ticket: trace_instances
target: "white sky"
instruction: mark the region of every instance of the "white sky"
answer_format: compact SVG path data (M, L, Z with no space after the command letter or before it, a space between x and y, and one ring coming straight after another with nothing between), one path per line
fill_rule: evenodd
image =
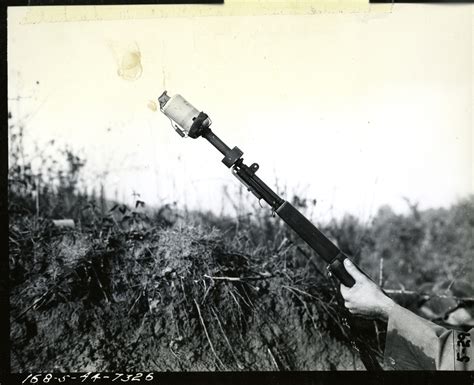
M8 33L9 98L31 96L20 103L10 100L10 108L16 117L34 112L25 123L28 143L44 143L53 138L85 152L92 173L110 172L103 182L111 197L117 189L119 196L131 202L133 189L150 205L175 201L190 208L212 209L219 212L228 199L221 192L227 184L232 195L239 184L221 162L221 155L204 140L181 139L172 129L166 117L147 108L148 100L155 100L165 88L169 94L179 93L199 109L211 115L214 131L231 147L236 145L243 150L245 161L260 163L258 175L273 188L277 177L280 187L319 200L315 215L324 220L348 212L367 220L381 204L388 204L399 211L405 208L404 196L419 202L422 208L444 206L473 192L472 149L472 6L395 5L392 13L380 15L356 14L336 14L261 16L181 17L117 21L63 22L31 24L22 23L25 8L8 8ZM124 81L117 74L117 61L110 44L126 45L136 43L141 51L143 74L137 81ZM248 193L241 203L249 209L254 197Z

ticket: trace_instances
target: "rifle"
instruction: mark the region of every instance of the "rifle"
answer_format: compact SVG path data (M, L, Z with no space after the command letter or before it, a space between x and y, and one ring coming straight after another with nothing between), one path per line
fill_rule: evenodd
M171 120L173 127L181 137L189 137L195 139L201 136L211 143L224 157L221 161L231 170L233 175L259 200L264 200L280 218L308 244L327 264L327 269L330 275L334 275L345 286L352 287L356 282L346 270L342 262L348 257L299 211L292 205L277 194L256 175L259 168L258 163L253 163L249 166L244 163L242 158L243 152L237 147L230 148L210 129L211 121L208 115L193 106L179 94L170 97L165 90L158 99L161 112ZM361 355L362 361L368 370L381 370L380 366L375 358L364 346L355 346Z

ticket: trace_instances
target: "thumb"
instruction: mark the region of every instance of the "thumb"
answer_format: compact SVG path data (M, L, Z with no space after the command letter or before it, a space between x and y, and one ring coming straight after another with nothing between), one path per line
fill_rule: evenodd
M357 282L365 279L366 277L358 268L358 267L351 262L347 257L343 262L345 267L347 271L354 279Z

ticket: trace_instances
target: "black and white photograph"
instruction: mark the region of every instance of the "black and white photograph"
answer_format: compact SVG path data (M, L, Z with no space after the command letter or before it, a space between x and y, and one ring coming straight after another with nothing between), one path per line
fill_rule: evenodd
M70 372L85 382L107 378L119 382L156 380L161 372L469 371L474 369L472 340L474 323L474 223L472 103L473 73L472 4L376 4L360 1L259 2L229 0L222 4L43 6L7 7L8 113L8 228L10 373L24 374L24 383L62 382Z

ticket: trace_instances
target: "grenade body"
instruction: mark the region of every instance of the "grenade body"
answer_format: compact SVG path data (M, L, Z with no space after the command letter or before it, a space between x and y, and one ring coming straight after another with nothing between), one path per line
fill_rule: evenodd
M200 112L185 99L181 95L177 94L169 98L161 107L161 111L176 124L183 133L187 135L189 132L195 120L199 116Z

